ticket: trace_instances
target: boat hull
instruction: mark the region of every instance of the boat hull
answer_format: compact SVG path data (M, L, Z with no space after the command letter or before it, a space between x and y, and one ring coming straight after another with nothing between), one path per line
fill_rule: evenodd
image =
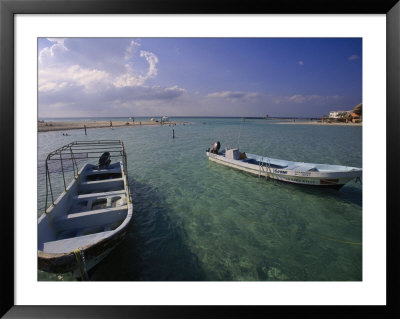
M131 226L133 206L128 183L123 167L123 162L118 162L105 169L101 169L91 164L86 164L63 192L38 220L38 269L52 273L65 273L72 272L76 277L80 277L80 273L84 270L88 271L95 266L109 254L126 236Z
M131 223L129 223L126 227L113 235L95 244L84 247L80 247L79 249L83 254L86 260L85 265L86 270L88 271L94 267L106 257L117 246L119 245L126 236L129 231ZM59 254L47 253L40 251L38 253L38 268L43 271L53 273L64 273L73 272L76 277L80 276L79 265L76 257L73 252Z
M341 171L319 172L301 169L301 166L306 167L311 167L309 163L285 162L295 167L297 163L300 169L288 169L283 166L269 165L267 161L261 165L254 164L240 160L229 159L222 155L206 152L207 157L211 161L230 167L253 174L258 176L290 183L315 186L339 188L353 179L361 176L362 170L354 168L354 170ZM256 156L251 154L252 157L256 158Z

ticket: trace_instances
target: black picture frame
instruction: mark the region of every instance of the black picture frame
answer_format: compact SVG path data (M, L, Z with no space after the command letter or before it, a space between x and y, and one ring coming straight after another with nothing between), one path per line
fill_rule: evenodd
M1 300L0 315L9 318L151 318L178 317L191 318L204 317L212 315L220 317L237 316L245 317L249 316L270 315L282 317L289 315L298 317L309 316L347 317L365 315L382 318L399 317L398 297L399 271L398 253L399 233L396 229L398 225L398 210L395 199L396 193L395 183L399 176L397 168L399 161L399 143L397 139L400 134L399 116L400 102L400 63L400 3L396 0L300 0L262 1L250 0L243 2L199 0L192 1L178 0L51 0L0 0L0 138L0 149L3 154L0 158L3 178L1 220L2 229L0 233L2 246L1 253L1 274L0 278ZM387 229L387 306L244 306L236 307L214 306L16 306L14 296L14 200L14 178L15 171L14 109L14 14L67 14L247 14L385 14L387 23L387 67L386 144L387 148L386 159L387 171L382 173L386 173L387 183L386 211Z

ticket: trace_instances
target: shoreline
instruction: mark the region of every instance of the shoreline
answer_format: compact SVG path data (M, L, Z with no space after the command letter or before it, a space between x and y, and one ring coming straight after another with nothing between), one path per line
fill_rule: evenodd
M362 122L360 123L355 123L349 122L351 123L339 122L335 122L331 123L318 121L303 121L295 122L291 121L293 122L279 122L274 124L293 125L317 125L336 126L362 126Z
M38 132L60 131L65 130L73 130L80 129L84 130L86 125L86 129L99 128L130 127L154 125L171 125L173 126L178 125L184 125L189 123L185 122L165 122L161 124L161 122L145 121L141 122L117 121L112 121L112 126L110 126L110 121L90 121L86 122L80 121L45 121L43 122L37 122L37 128Z

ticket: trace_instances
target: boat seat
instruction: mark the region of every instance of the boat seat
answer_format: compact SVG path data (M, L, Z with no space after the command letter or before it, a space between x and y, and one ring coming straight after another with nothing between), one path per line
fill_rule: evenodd
M81 182L80 185L99 185L103 183L113 183L121 181L123 182L124 178L122 177L118 178L108 179L103 180L93 181Z
M61 217L54 221L54 226L57 231L61 231L76 230L87 227L91 227L102 226L113 223L117 221L125 218L128 211L128 205L120 205L122 206L111 207L100 209L80 212L68 214Z
M259 161L256 160L251 158L246 158L241 161L252 164L259 165Z
M107 197L119 195L125 195L126 191L123 189L121 190L112 191L106 192L97 193L81 194L77 195L73 197L74 200L89 199L93 197Z
M121 173L121 167L118 166L118 167L111 169L94 169L89 171L87 175L88 176L96 175L107 174Z
M78 192L81 196L81 194L86 194L94 192L98 193L101 192L107 192L119 190L123 190L124 188L124 177L120 178L105 180L96 181L82 182L78 185Z
M102 232L93 234L70 238L52 241L43 243L43 247L38 248L45 253L66 253L74 251L75 249L84 247L90 244L98 241L105 237L113 231Z
M74 214L86 211L90 211L102 208L113 207L122 205L126 203L126 190L119 190L117 191L106 192L100 193L95 193L85 194L73 196L74 202L69 211L68 214L74 213ZM117 201L121 201L118 205Z

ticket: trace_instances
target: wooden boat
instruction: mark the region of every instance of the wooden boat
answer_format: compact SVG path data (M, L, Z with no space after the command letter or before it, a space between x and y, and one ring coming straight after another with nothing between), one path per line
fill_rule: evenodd
M74 142L66 145L49 154L46 160L46 208L49 195L51 195L51 204L45 211L38 220L38 268L44 271L54 273L62 273L73 272L76 277L80 277L84 279L84 275L110 253L126 236L131 222L133 205L129 186L125 148L122 141L86 141L84 142ZM54 165L54 161L58 161L61 167L54 173L62 176L64 180L64 190L55 201L52 193L54 185L51 178L51 169L59 165ZM74 177L70 184L66 187L65 178L68 168L73 171ZM92 158L100 160L96 165L87 161ZM120 162L110 163L115 158L122 158ZM85 161L82 167L78 171L78 164Z
M243 153L237 148L225 149L219 153L220 143L216 141L211 149L207 149L206 154L211 161L260 176L291 183L308 185L327 186L339 188L353 179L360 179L362 175L362 168L335 165L319 164L290 161L266 157L253 154Z

